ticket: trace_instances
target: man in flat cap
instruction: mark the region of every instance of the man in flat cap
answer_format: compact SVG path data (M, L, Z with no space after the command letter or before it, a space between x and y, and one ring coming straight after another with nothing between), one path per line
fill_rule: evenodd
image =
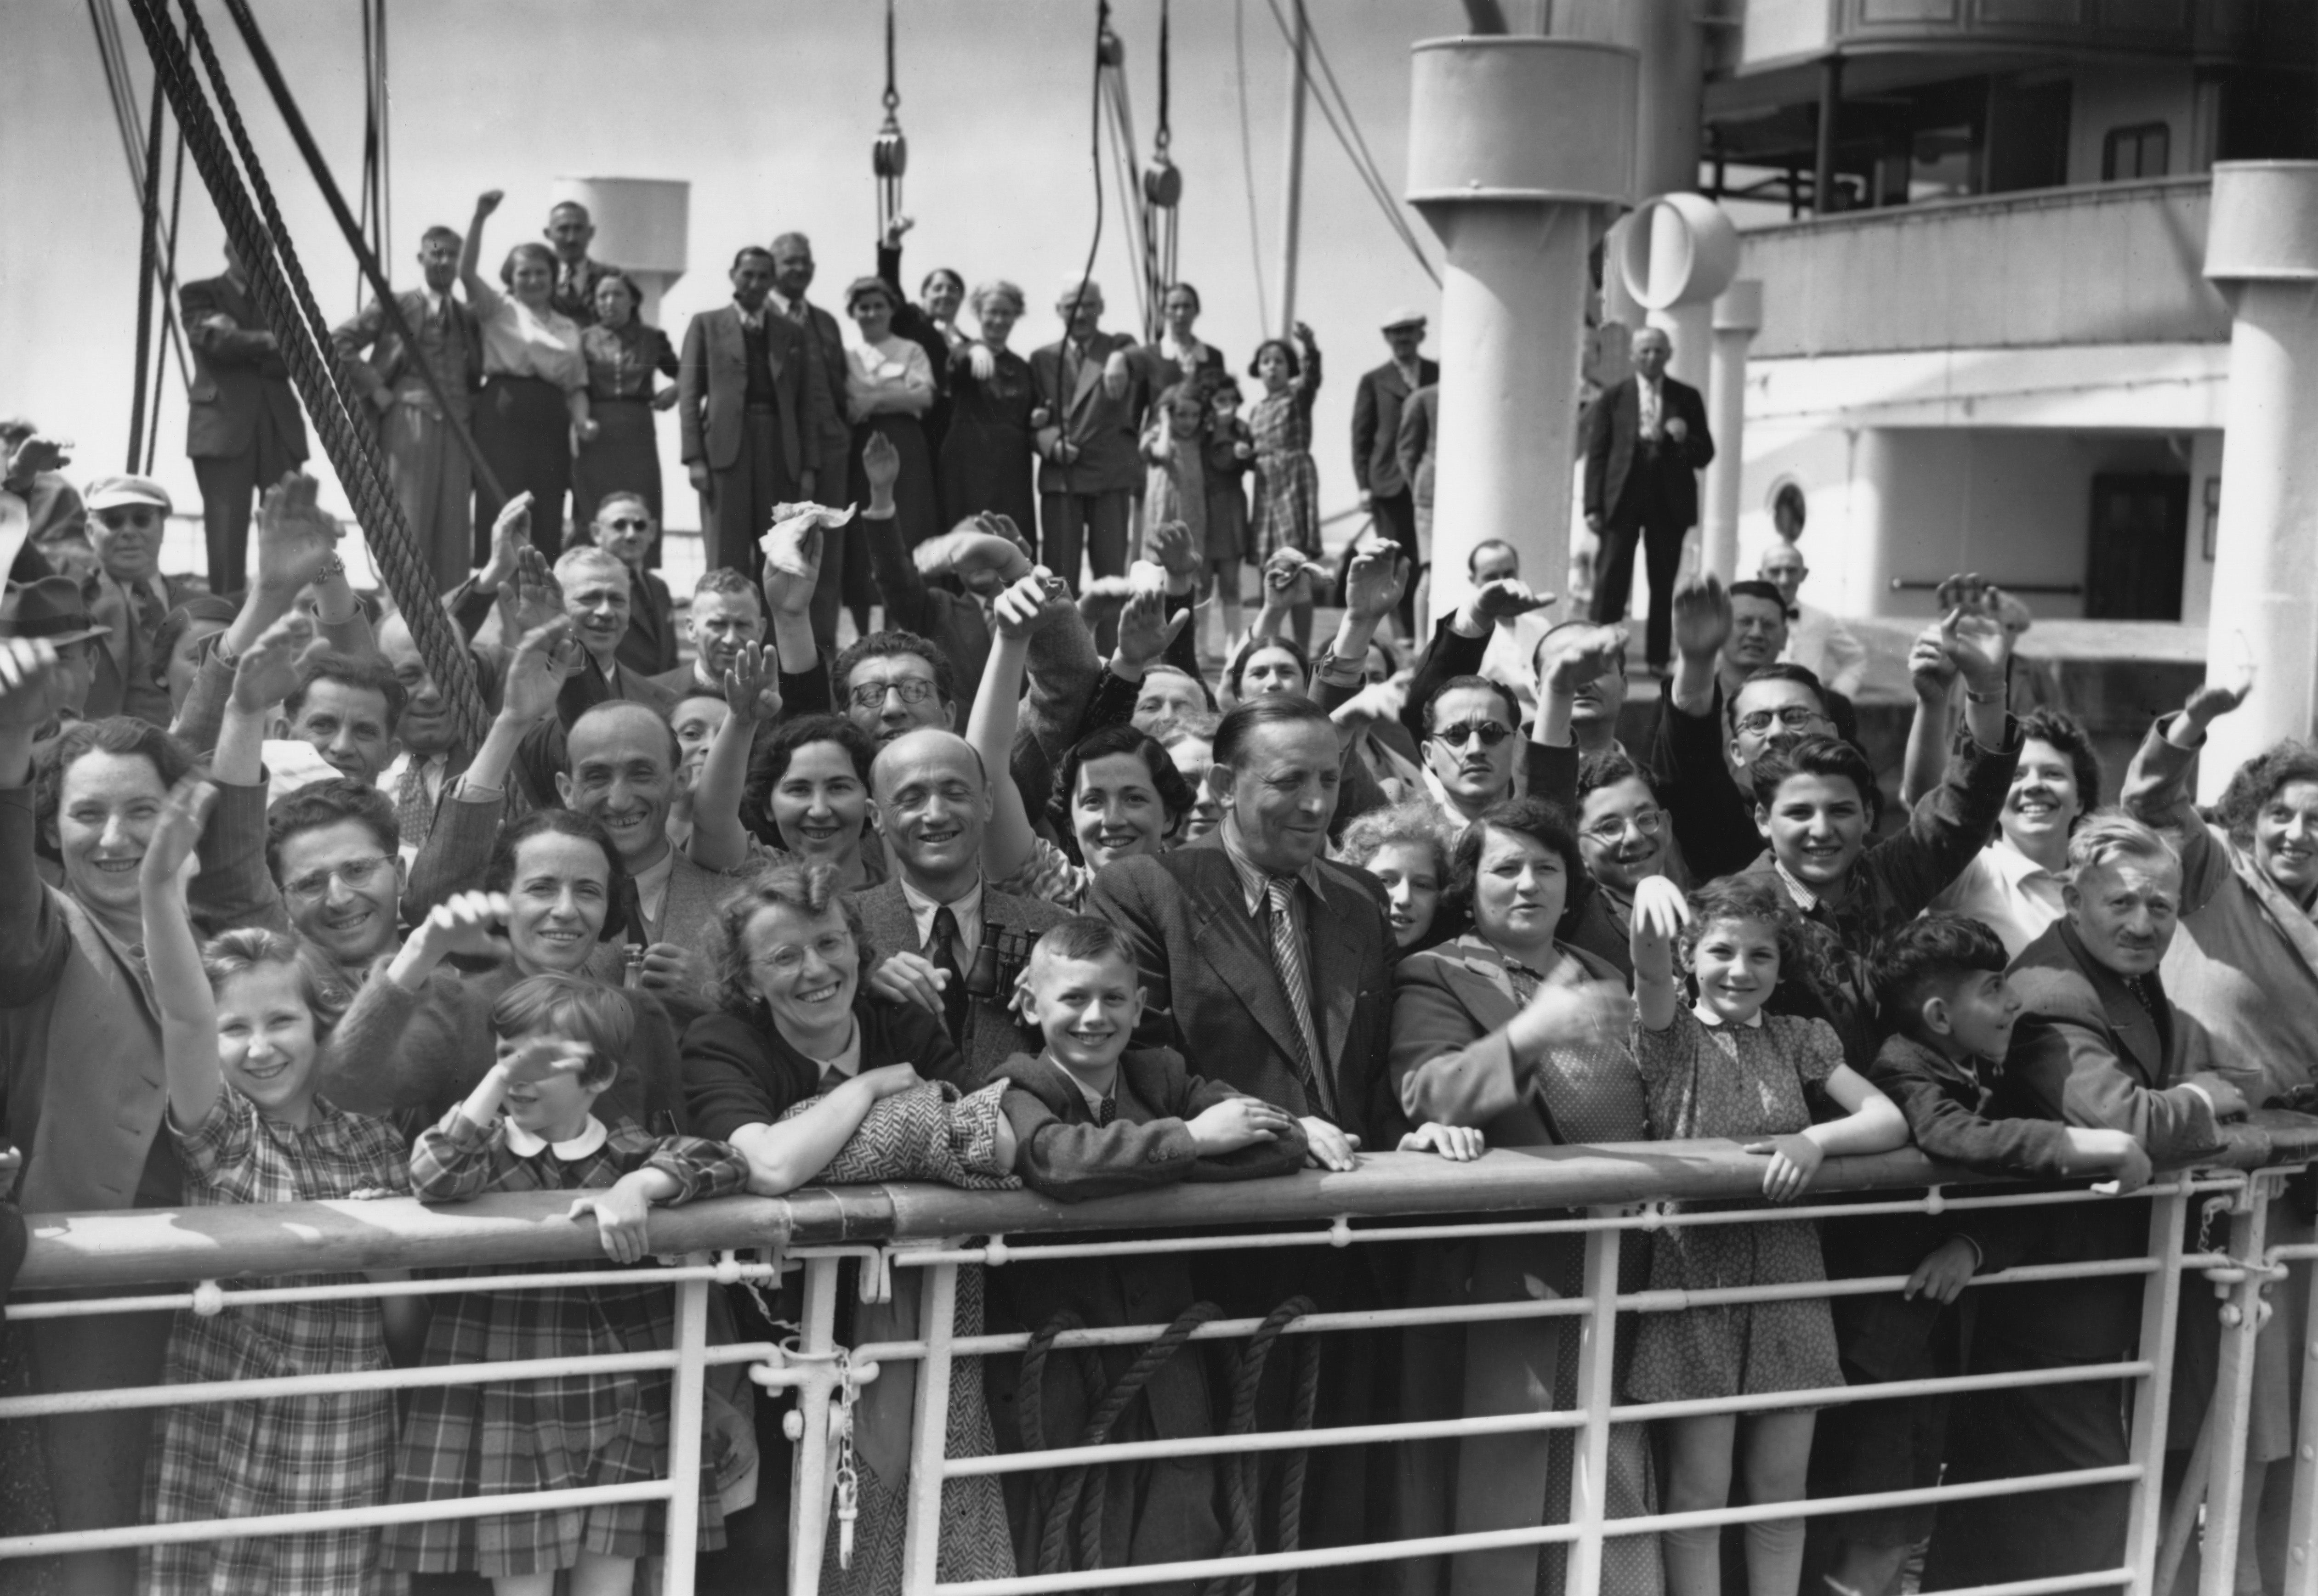
M1353 466L1362 507L1373 515L1379 533L1392 540L1404 552L1414 573L1421 563L1412 489L1399 462L1397 445L1404 408L1416 390L1439 381L1439 364L1419 354L1428 324L1424 312L1412 307L1391 311L1381 329L1392 358L1361 376L1356 392L1352 424ZM1401 598L1400 621L1404 636L1415 637L1413 580Z

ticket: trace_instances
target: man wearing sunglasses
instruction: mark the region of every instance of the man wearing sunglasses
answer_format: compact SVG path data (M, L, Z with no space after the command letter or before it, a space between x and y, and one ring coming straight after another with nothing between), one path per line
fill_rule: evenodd
M148 478L116 475L93 483L87 496L89 536L101 569L87 590L94 623L106 628L85 713L92 719L116 713L131 715L166 727L173 717L167 694L154 671L157 634L169 612L196 590L159 572L159 555L171 501L166 490Z
M1461 824L1512 794L1515 764L1524 744L1519 704L1510 687L1476 674L1452 677L1439 689L1427 710L1425 786L1444 817Z

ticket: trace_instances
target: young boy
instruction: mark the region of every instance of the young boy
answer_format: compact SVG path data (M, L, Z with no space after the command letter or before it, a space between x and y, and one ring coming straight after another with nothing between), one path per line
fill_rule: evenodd
M1010 1059L1002 1108L1017 1137L1016 1171L1035 1192L1066 1202L1156 1189L1187 1180L1238 1180L1290 1174L1306 1160L1305 1133L1288 1111L1190 1074L1181 1056L1167 1049L1129 1049L1146 1000L1131 947L1117 926L1092 917L1073 917L1044 933L1029 964L1029 1014L1046 1038L1041 1054ZM991 1329L1040 1331L1065 1314L1088 1327L1169 1323L1194 1302L1186 1255L1158 1254L1129 1259L1015 1265L989 1272ZM1102 1489L1102 1565L1108 1567L1220 1555L1225 1548L1212 1460L1182 1458L1101 1469L1085 1489ZM1047 1358L1032 1412L1021 1362L993 1358L986 1371L993 1421L1002 1451L1078 1445L1093 1410L1144 1349L1127 1345L1088 1355L1058 1351ZM1105 1439L1119 1440L1212 1435L1208 1348L1188 1343L1155 1370ZM1047 1514L1056 1509L1054 1475L1004 1475L1020 1568L1036 1569ZM1089 1390L1086 1364L1100 1361L1100 1386ZM1076 1565L1077 1525L1068 1534Z
M1905 923L1881 938L1869 963L1871 986L1886 1035L1870 1077L1903 1111L1917 1145L1929 1156L1980 1172L2059 1180L2104 1175L2127 1192L2148 1181L2152 1166L2138 1142L2123 1131L2072 1126L2043 1117L2015 1116L2027 1106L2010 1102L2001 1071L2023 1004L2006 978L2007 953L1999 937L1979 919L1936 912ZM1828 1247L1847 1252L1846 1275L1911 1274L1900 1296L1838 1297L1834 1305L1842 1367L1849 1385L1951 1376L1960 1371L1956 1316L1945 1312L1976 1272L2017 1263L2046 1228L2045 1210L1981 1211L1958 1223L1930 1218L1842 1222L1829 1228ZM1944 1455L1950 1399L1936 1396L1838 1406L1822 1412L1810 1469L1812 1495L1857 1494L1937 1484ZM1929 1532L1934 1510L1919 1506L1812 1520L1808 1564L1831 1594L1877 1596L1896 1592L1906 1552ZM2006 1392L2007 1400L2034 1401L2034 1392Z

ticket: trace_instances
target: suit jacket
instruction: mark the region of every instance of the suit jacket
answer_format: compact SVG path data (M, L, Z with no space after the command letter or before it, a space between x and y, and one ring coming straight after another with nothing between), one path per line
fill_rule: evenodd
M569 287L563 282L563 264L558 260L556 284L551 296L551 307L583 327L594 325L597 319L593 300L596 290L604 277L613 274L616 268L584 256L573 273L574 281Z
M1059 342L1034 350L1029 358L1037 401L1050 412L1049 423L1036 434L1041 460L1038 485L1041 493L1092 494L1140 491L1145 477L1139 452L1139 422L1146 405L1143 375L1133 358L1134 341L1126 334L1098 331L1090 340L1069 393L1063 392L1065 342ZM1129 354L1128 391L1115 399L1104 390L1101 380L1104 366L1113 353ZM1065 438L1080 449L1078 459L1066 464L1051 457L1056 443Z
M789 323L801 333L811 375L804 385L809 427L800 424L816 441L817 471L831 479L823 491L833 499L843 495L851 463L852 433L846 403L847 362L844 341L836 318L826 309L806 301L804 323ZM768 298L768 314L782 316L778 304Z
M1699 391L1668 375L1662 378L1662 420L1683 419L1687 436L1647 449L1640 436L1639 377L1630 377L1605 390L1587 410L1581 425L1584 459L1584 513L1623 530L1640 525L1640 501L1627 502L1638 463L1655 467L1658 523L1686 529L1698 522L1696 472L1713 460L1714 447Z
M793 1107L820 1093L820 1066L788 1044L760 1009L747 1018L722 1010L696 1018L682 1033L681 1054L684 1086L694 1134L724 1142L745 1125L776 1122ZM962 1057L938 1019L914 1005L892 1002L863 991L852 1004L860 1042L860 1067L864 1071L896 1063L912 1063L922 1078L965 1084Z
M1000 990L991 997L973 997L968 1003L964 1035L955 1039L966 1061L965 1084L970 1089L988 1081L1014 1055L1042 1044L1035 1030L1024 1027L1011 1012L1011 981L1002 981ZM916 923L898 877L877 886L862 889L848 895L876 955L922 952ZM982 900L984 926L1035 936L1067 918L1062 910L1047 902L999 892L984 884Z
M1239 879L1218 830L1165 856L1119 859L1095 876L1087 910L1124 928L1133 943L1148 997L1138 1045L1169 1047L1213 1067L1217 1080L1304 1116L1326 1112L1307 1094L1297 1062L1301 1050L1294 1013L1275 975L1269 936L1247 910ZM1317 863L1321 901L1302 886L1315 1021L1337 1124L1371 1150L1389 1146L1405 1124L1389 1077L1391 943L1380 884L1365 874L1324 860Z
M1403 406L1396 445L1396 456L1400 475L1407 480L1415 505L1432 506L1436 471L1439 389L1437 383L1429 383L1409 397Z
M730 304L694 316L687 326L680 355L678 410L683 462L729 470L739 457L747 387L745 336L737 308ZM793 480L822 459L817 434L812 428L808 385L814 371L803 333L768 308L764 317L784 461Z
M1362 374L1356 390L1352 426L1353 465L1357 483L1361 490L1387 498L1410 488L1397 454L1403 408L1413 391L1396 364L1388 362ZM1420 387L1438 383L1440 368L1435 361L1419 359Z
M615 656L624 677L633 671L651 678L654 689L667 685L657 679L678 665L678 631L672 599L666 583L655 570L630 569L632 596L630 624L620 643Z
M471 393L481 385L483 356L481 327L472 312L454 296L446 296L443 315L436 316L430 296L420 289L398 293L396 305L419 341L416 357L375 298L360 314L332 330L332 344L353 386L367 399L384 390L395 393L401 401L432 411L436 405L418 368L420 359L436 375L445 399L463 420L472 412Z
M1629 1049L1557 1048L1528 1065L1514 1060L1505 1032L1522 1007L1483 962L1453 943L1407 955L1394 973L1391 1071L1402 1109L1412 1124L1433 1122L1482 1128L1490 1145L1532 1146L1647 1139L1647 1111L1642 1080ZM1591 981L1619 981L1615 968L1576 947L1559 948L1571 977ZM1615 1136L1595 1134L1598 1125L1617 1130Z
M193 354L195 374L188 395L187 455L193 458L232 458L254 451L260 417L270 418L295 461L309 454L304 426L282 355L263 339L267 327L250 294L223 276L180 285L181 317ZM210 317L228 317L237 325L229 330L208 325Z

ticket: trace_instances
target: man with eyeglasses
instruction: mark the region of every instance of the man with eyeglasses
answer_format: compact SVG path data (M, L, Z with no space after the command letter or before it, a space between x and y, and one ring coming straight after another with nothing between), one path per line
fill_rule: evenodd
M678 652L672 596L659 573L646 568L644 560L657 536L657 525L642 498L631 492L607 494L598 504L589 534L594 546L619 560L628 575L631 597L629 623L615 652L623 668L657 678L677 667Z
M326 984L337 985L349 998L378 959L399 951L402 930L400 906L406 875L394 805L389 795L365 783L342 777L312 784L271 805L267 823L267 862L293 930L333 968L326 973Z
M187 583L160 573L159 554L172 501L166 490L151 479L126 475L105 478L92 485L87 496L89 536L101 569L87 588L94 621L108 629L96 660L97 671L85 710L91 719L119 713L167 727L173 716L168 696L153 669L157 634L169 612L197 590ZM242 523L247 533L247 504Z
M1524 744L1518 703L1509 686L1476 675L1453 677L1436 692L1427 711L1424 782L1427 792L1444 817L1459 824L1471 820L1513 791L1514 767Z

